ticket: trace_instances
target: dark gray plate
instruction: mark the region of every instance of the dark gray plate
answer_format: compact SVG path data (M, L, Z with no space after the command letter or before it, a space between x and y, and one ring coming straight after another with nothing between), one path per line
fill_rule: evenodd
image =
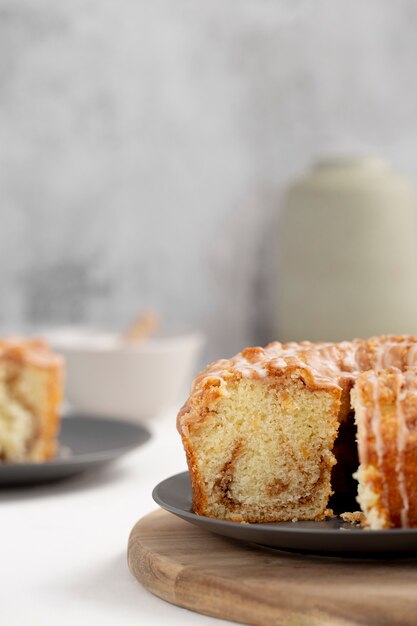
M148 441L150 434L144 427L123 421L97 418L78 415L74 415L63 418L59 440L59 450L56 458L47 462L37 463L0 463L0 486L8 486L20 484L36 484L65 478L90 469L96 468L115 460L124 454Z
M155 487L152 494L156 503L168 511L208 531L246 542L253 542L271 548L316 554L337 556L372 557L406 557L415 558L417 554L417 529L400 529L373 531L367 530L344 523L339 517L321 522L288 522L259 524L237 523L199 516L192 512L191 487L188 471L165 479Z

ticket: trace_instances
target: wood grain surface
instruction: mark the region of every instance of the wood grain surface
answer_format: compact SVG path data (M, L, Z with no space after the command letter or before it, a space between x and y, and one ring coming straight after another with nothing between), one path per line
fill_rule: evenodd
M200 613L256 626L417 626L417 560L365 561L295 555L243 544L208 533L162 510L158 510L141 519L134 527L129 538L128 559L131 572L144 587L164 600Z

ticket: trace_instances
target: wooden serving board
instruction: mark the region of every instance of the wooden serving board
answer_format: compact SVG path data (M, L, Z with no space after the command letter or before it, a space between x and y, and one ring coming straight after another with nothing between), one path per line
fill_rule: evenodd
M197 612L232 621L259 626L417 626L417 562L411 560L383 561L373 560L363 561L295 555L242 544L230 539L208 533L162 510L158 510L141 519L134 527L129 538L128 559L131 572L148 590L166 601Z

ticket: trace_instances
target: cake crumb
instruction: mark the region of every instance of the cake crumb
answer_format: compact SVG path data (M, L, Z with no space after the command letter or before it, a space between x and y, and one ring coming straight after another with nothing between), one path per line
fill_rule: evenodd
M344 522L349 523L353 525L363 525L365 521L365 517L362 511L356 511L354 512L345 512L341 514L340 515Z

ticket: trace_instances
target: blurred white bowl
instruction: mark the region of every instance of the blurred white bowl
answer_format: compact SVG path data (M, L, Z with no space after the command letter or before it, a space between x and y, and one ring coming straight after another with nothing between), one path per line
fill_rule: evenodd
M71 327L55 330L43 334L55 350L66 358L66 398L75 410L88 414L143 421L171 408L178 408L185 399L194 374L200 352L204 342L202 335L195 333L159 338L151 338L137 345L124 343L118 335Z

